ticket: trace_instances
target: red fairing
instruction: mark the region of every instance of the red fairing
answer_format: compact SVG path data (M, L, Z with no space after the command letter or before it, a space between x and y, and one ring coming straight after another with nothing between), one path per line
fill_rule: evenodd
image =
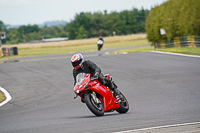
M92 87L87 90L92 90L99 94L103 97L103 101L102 101L104 104L104 111L106 112L108 111L117 109L119 107L119 103L117 104L115 104L115 100L116 100L113 95L108 88L99 83L98 80L96 80L90 83Z
M104 105L104 111L107 112L113 110L115 110L119 108L119 105L120 103L115 104L116 99L115 99L113 95L108 88L99 83L99 81L97 80L90 81L90 74L87 74L80 84L76 84L74 88L74 92L75 92L84 100L83 93L84 95L84 91L92 91L98 94L100 100ZM76 92L77 91L79 91L79 93ZM109 77L110 79L110 74Z

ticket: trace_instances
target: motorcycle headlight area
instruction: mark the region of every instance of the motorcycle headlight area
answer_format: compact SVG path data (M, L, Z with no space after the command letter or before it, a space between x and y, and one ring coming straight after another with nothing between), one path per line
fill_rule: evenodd
M81 90L76 90L75 93L79 94Z

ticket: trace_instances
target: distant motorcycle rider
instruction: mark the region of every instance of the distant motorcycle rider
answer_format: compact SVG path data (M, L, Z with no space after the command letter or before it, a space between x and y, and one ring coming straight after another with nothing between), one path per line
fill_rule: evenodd
M99 82L103 85L110 88L113 92L114 90L114 95L117 99L119 97L118 95L119 93L117 89L116 89L117 87L112 81L104 77L105 76L101 73L101 69L93 62L89 60L86 60L84 61L82 54L78 53L80 54L74 54L71 59L72 66L74 67L73 71L74 83L75 86L76 82L76 76L80 73L91 73L91 79L98 79Z
M104 42L103 38L104 37L100 36L97 42L98 51L100 51L103 46Z

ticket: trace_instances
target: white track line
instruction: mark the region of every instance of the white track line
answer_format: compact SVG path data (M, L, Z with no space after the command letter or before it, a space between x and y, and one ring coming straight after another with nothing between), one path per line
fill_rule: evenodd
M115 132L113 133L124 133L135 132L149 130L155 129L166 128L174 127L183 126L191 125L200 124L200 122L195 122L193 123L187 123L181 124L169 125L163 126L153 127L140 129L132 130L125 131Z
M176 55L180 56L193 57L200 58L200 56L192 55L183 54L175 53L168 52L156 51L150 51L148 52L158 53L165 54Z
M0 103L0 108L2 106L11 100L12 98L8 92L3 88L0 86L0 92L1 90L4 94L6 98L3 102Z

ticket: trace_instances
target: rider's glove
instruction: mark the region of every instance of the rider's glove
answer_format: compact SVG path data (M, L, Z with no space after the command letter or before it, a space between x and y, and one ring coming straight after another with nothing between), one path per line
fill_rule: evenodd
M99 73L97 71L92 78L91 79L91 80L98 79Z

